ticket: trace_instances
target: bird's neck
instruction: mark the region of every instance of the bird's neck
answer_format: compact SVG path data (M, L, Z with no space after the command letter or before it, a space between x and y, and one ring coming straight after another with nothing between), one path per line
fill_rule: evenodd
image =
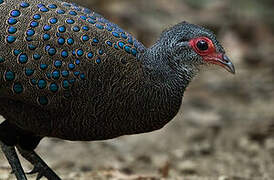
M143 117L138 119L137 124L140 124L140 120L146 129L142 129L142 132L146 132L158 129L162 127L175 117L179 110L182 102L182 98L185 90L192 78L194 74L188 68L170 64L170 58L168 54L163 54L156 50L152 48L146 50L143 55L139 57L143 67L143 80L141 81L141 85L135 93L134 95L138 97L138 102L136 105L137 109L144 109L138 117ZM135 114L139 114L136 111Z
M196 68L189 65L180 63L173 60L172 55L167 52L162 46L156 44L150 48L148 48L140 58L142 62L145 76L148 81L153 85L163 87L161 88L166 88L171 91L176 90L182 98L184 91L196 73Z

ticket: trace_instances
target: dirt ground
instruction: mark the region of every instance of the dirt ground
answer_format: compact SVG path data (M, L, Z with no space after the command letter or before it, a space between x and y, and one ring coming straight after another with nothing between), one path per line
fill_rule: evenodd
M273 2L269 0L255 1L245 0L241 1L233 0L222 1L214 0L199 0L195 1L187 0L111 0L74 0L78 3L94 10L133 34L147 46L151 45L165 28L184 20L206 26L215 31L236 68L236 75L232 75L218 68L213 68L202 71L186 91L180 112L173 121L161 130L146 134L126 136L111 140L98 142L71 142L45 138L36 150L50 166L65 180L156 180L160 179L177 180L274 180L274 57L274 19ZM0 153L0 180L8 180L15 178L9 174L10 168L2 153ZM22 163L26 171L31 170L31 165L22 159ZM36 179L32 174L29 179Z

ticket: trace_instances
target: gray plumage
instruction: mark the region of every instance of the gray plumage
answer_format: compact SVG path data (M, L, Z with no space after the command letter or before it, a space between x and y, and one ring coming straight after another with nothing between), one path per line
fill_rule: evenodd
M43 137L56 137L69 140L103 140L123 135L147 132L159 129L169 122L177 113L181 104L184 90L202 65L206 64L203 59L189 44L190 39L201 37L206 37L211 40L217 52L223 54L225 53L213 33L199 26L183 22L163 32L160 38L151 48L147 48L126 32L101 16L85 8L76 5L54 0L0 0L0 91L0 113L6 120L1 126L0 139L5 145L15 146L32 151ZM7 129L13 129L9 133Z

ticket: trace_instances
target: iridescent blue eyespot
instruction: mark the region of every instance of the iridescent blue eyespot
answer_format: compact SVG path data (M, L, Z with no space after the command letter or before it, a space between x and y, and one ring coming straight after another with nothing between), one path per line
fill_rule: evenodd
M76 53L77 53L78 56L82 56L84 53L85 52L81 49L78 49Z
M73 56L76 56L76 50L73 50L72 53Z
M87 18L86 16L81 15L80 18L84 20L88 19Z
M79 32L80 30L81 29L77 26L74 26L73 29L74 32Z
M132 44L133 46L133 40L134 39L130 38L128 39L128 43Z
M47 51L52 47L50 45L46 45L45 47L45 51Z
M25 8L29 7L30 5L30 4L26 2L22 2L20 5L20 7Z
M32 85L36 85L37 84L37 80L35 79L31 79L30 81Z
M107 26L106 28L110 33L113 29L111 27Z
M58 9L57 12L59 14L65 14L65 11L60 9Z
M87 8L84 8L83 12L87 14L90 14L91 12L91 10Z
M93 38L93 43L98 43L100 41L96 38Z
M124 43L120 41L119 43L118 41L118 45L122 50L125 44Z
M92 24L95 24L97 22L92 19L88 19L87 21Z
M36 21L33 21L29 24L31 25L29 26L34 28L38 26L40 24Z
M30 76L33 75L34 71L33 69L26 68L25 70L25 74L26 76Z
M23 92L23 87L21 83L15 83L13 86L13 91L17 94L19 94Z
M69 69L72 70L75 68L75 64L69 63L68 66Z
M44 79L40 79L40 81L39 79L37 85L39 89L43 89L46 88L47 84L47 83Z
M5 74L5 77L6 81L13 81L15 78L15 73L11 71L7 71Z
M48 54L52 56L56 54L56 49L54 48L49 48L48 50Z
M99 49L101 50L98 51L99 55L103 55L104 51L103 53L103 50Z
M5 60L5 58L1 56L0 57L0 63L3 63Z
M106 44L112 47L113 43L110 41L106 41Z
M75 16L78 14L74 11L70 11L69 14Z
M90 59L94 57L92 56L94 56L92 52L89 52L87 55L87 57Z
M46 25L43 27L44 31L49 31L51 29L51 25Z
M26 37L26 39L25 37L26 41L30 42L34 40L30 37Z
M67 18L66 23L71 24L75 23L76 22L72 19L68 19Z
M125 39L127 39L127 35L125 33L121 33L121 37Z
M38 98L38 103L44 106L48 104L49 102L47 97L43 96L42 96Z
M45 5L41 3L36 6L39 8L46 6Z
M57 59L54 63L54 65L56 68L60 68L62 65L62 61L58 60Z
M65 43L65 39L63 38L58 38L58 44L63 45Z
M41 15L39 14L35 14L33 17L33 19L37 20L41 19Z
M32 44L28 44L29 51L30 50L35 50L36 48L36 46Z
M89 27L88 26L84 26L83 25L82 30L87 31L89 30Z
M49 79L50 81L51 77L51 73L47 72L46 75L47 79Z
M4 0L0 0L0 4L4 3Z
M81 72L80 77L83 81L85 79L85 75L86 74L82 73Z
M131 54L134 56L138 55L137 54L137 50L133 48L132 50L131 48Z
M16 48L13 52L14 56L18 56L22 51L17 49Z
M61 52L61 56L64 58L68 57L68 52L64 50Z
M71 4L65 2L64 1L63 6L71 7Z
M83 36L82 37L83 42L84 41L88 41L89 40L89 36L85 35Z
M60 77L60 71L56 70L55 69L52 73L52 77L55 79L59 79Z
M42 12L48 12L49 10L49 9L45 7L41 7L39 10Z
M46 64L40 64L40 69L42 70L46 70L48 67L48 65Z
M62 84L64 89L68 89L69 87L69 81L68 80L64 80Z
M74 10L79 11L83 10L79 7L74 7Z
M100 30L104 29L104 26L100 24L96 24L95 26L99 29L102 29Z
M96 17L92 16L87 16L90 18L94 20L96 20Z
M21 15L21 12L18 10L12 10L10 14L12 17L17 17Z
M131 47L129 46L125 46L124 48L127 53L131 53Z
M28 56L25 54L20 54L19 57L19 62L23 64L27 62L28 60Z
M41 55L39 54L33 54L33 59L35 60L39 60L41 57Z
M76 79L74 78L72 79L70 79L69 82L71 84L75 83Z
M73 73L76 77L80 75L80 72L78 71L76 71Z
M29 36L33 36L35 33L36 32L32 29L28 29L26 32L26 35Z
M75 59L75 64L78 65L80 64L80 60L78 58L76 61Z
M45 40L45 41L50 39L50 35L46 33L47 34L43 34L43 40Z
M52 24L56 24L58 21L58 19L56 18L52 18L48 21Z
M72 38L68 38L67 41L68 44L71 45L75 42L74 41Z
M57 7L58 6L54 4L50 4L49 6L48 4L48 8L52 9L56 9Z
M51 83L49 87L49 88L51 91L52 92L57 92L59 88L57 84L55 83Z
M66 27L64 26L60 26L59 28L58 26L58 30L60 33L64 33L66 31Z
M117 38L121 37L120 36L119 33L115 32L112 32L112 35Z
M18 21L17 20L13 18L9 18L8 20L8 24L13 25L17 23Z
M101 63L101 59L98 57L96 60L97 65L98 64Z
M13 34L17 32L17 28L12 26L8 28L8 33Z
M62 71L61 73L63 77L67 77L69 74L70 73L66 70Z
M119 48L116 43L115 45L114 43L114 48L118 50Z

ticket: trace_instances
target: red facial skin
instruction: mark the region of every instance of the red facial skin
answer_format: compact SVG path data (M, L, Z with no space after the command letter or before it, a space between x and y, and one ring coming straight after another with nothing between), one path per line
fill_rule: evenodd
M208 63L214 64L224 67L222 68L226 68L225 65L220 62L223 58L223 54L222 53L218 53L217 54L216 49L213 43L209 38L205 37L199 37L197 38L191 39L189 42L190 46L194 49L195 52L201 56L202 56L203 60ZM203 51L200 50L197 46L197 42L201 40L204 40L208 45L208 49Z

